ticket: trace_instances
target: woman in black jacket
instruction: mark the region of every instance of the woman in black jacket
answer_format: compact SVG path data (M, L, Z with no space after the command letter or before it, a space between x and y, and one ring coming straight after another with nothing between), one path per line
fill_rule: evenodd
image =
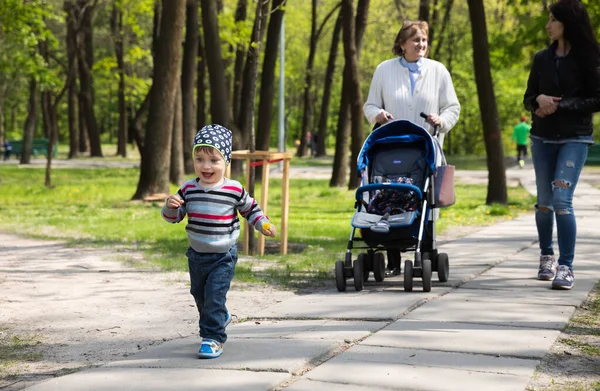
M600 110L600 47L595 37L588 13L580 0L560 0L550 7L549 19L546 29L552 41L551 46L535 54L524 98L525 108L532 113L531 150L537 185L536 221L541 253L538 280L552 280L552 289L571 289L574 283L573 264L576 236L576 221L572 203L574 191L587 156L588 148L593 142L592 113ZM558 263L554 255L553 236L554 218L556 219L559 254Z

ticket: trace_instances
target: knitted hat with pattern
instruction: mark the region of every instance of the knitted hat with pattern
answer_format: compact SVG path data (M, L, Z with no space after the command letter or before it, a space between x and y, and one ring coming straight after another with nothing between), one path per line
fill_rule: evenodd
M193 152L195 153L195 148L202 146L207 146L212 147L218 150L228 165L231 161L232 145L232 133L229 129L217 124L210 125L207 125L198 131L194 139L193 146Z

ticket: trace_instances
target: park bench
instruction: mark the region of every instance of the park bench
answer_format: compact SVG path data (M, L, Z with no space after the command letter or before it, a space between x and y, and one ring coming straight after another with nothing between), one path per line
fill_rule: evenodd
M597 143L589 147L587 159L585 164L588 165L600 165L600 143Z
M48 147L48 143L49 143L48 139L32 139L32 155L37 158L39 154L40 155L47 156ZM18 157L22 154L23 142L21 141L11 140L10 143L12 147L12 154ZM57 157L57 146L56 143L53 147L53 157Z

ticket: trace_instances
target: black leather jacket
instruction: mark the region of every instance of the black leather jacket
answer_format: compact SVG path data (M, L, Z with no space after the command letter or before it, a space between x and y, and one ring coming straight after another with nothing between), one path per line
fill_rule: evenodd
M554 54L558 43L555 42L547 48L536 53L527 84L527 89L524 95L525 109L532 112L532 125L531 134L541 137L552 139L566 138L591 135L593 131L592 122L592 113L600 111L600 71L593 77L585 78L574 56L570 53L563 57L558 57ZM539 106L536 99L540 94L562 97L556 112L543 118L536 116L535 111Z

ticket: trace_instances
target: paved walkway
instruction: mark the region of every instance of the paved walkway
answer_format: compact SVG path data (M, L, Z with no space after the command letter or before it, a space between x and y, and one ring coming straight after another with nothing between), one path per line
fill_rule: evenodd
M572 291L551 291L549 282L536 281L538 254L534 221L531 215L485 228L470 236L443 245L440 250L450 255L450 280L446 283L437 282L435 272L432 292L422 293L419 278L412 293L403 292L401 276L378 283L369 281L363 291L355 292L350 284L346 293L331 290L308 295L299 295L272 306L242 323L234 324L228 328L229 338L223 356L214 360L197 360L195 354L199 342L197 337L173 340L121 361L57 378L29 387L30 391L111 390L262 390L281 389L297 391L421 390L436 391L524 390L541 358L546 354L579 304L585 299L600 274L600 264L596 261L600 231L600 191L584 182L579 184L575 200L579 226L576 268L576 285ZM523 186L533 192L535 188L531 170L511 170L508 176L519 178Z

